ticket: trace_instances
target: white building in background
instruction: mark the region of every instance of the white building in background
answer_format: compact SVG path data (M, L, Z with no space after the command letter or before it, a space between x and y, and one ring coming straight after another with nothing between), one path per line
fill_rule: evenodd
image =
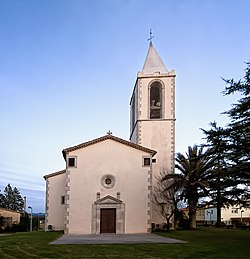
M157 52L151 42L142 71L138 73L130 103L130 141L113 136L109 131L106 135L84 143L64 149L63 156L66 162L66 169L44 176L46 183L46 214L45 229L63 230L67 234L129 233L143 233L150 232L152 224L160 224L164 222L159 209L154 202L154 190L157 175L163 170L169 173L173 173L174 167L175 139L175 71L168 71Z
M248 225L250 222L250 209L238 206L233 206L235 207L230 206L230 207L221 209L221 222L223 222L227 225L231 225L235 223L236 222L240 222L245 223ZM217 208L215 207L208 207L210 208L205 208L205 221L208 223L215 224L217 220Z
M215 223L217 220L217 208L215 207L207 207L209 208L205 208L205 212L204 214L205 218L205 222L212 224L216 224Z

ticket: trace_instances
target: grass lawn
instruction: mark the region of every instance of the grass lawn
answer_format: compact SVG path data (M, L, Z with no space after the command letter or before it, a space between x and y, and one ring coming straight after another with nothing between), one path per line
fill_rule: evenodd
M239 258L250 258L249 246L250 246L250 230L240 230L218 229L209 227L207 228L200 228L194 231L178 231L167 233L161 233L159 234L173 238L179 239L189 242L185 244L159 244L111 245L49 245L48 243L59 237L62 234L58 232L43 232L39 231L28 233L19 233L6 236L0 236L0 258L84 258L188 258L228 258L232 257Z

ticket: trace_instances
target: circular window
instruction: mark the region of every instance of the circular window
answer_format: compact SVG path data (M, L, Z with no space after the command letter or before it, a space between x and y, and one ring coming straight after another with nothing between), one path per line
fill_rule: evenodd
M112 180L109 178L106 178L105 182L108 186L109 185L112 183Z
M104 175L101 179L101 183L103 186L104 187L110 189L108 188L113 188L115 184L115 177L111 175Z

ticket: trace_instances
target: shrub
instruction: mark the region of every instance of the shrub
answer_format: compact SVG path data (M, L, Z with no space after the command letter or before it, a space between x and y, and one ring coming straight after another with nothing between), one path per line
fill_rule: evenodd
M178 226L181 228L185 229L189 229L189 219L185 218L181 218L178 223Z
M237 228L247 229L247 225L245 223L239 222L235 222L236 229Z

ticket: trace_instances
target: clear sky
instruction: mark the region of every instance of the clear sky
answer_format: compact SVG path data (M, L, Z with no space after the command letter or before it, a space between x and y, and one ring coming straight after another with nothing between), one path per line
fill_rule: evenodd
M95 0L0 0L0 118L1 124L0 147L0 187L1 191L9 183L18 188L23 196L27 196L27 205L33 207L34 212L44 212L45 204L45 182L42 176L65 168L65 163L61 151L66 148L103 135L110 129L114 135L125 139L129 139L129 100L136 78L137 72L141 71L148 49L149 28L153 30L154 38L152 42L168 69L176 71L176 152L186 152L188 146L204 142L200 128L208 128L210 122L216 120L222 125L227 122L225 117L219 113L230 108L230 104L235 101L235 97L222 97L221 92L226 86L220 77L240 79L244 76L245 62L250 61L250 41L249 24L250 0Z

